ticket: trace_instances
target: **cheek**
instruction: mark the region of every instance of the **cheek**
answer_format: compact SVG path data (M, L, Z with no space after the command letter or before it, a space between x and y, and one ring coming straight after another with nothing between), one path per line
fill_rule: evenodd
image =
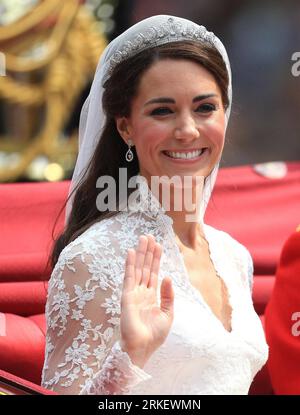
M169 129L166 124L162 123L156 123L146 120L142 122L135 126L134 130L133 139L136 145L137 151L140 150L141 154L145 152L148 152L160 145L160 143L164 141L168 134Z
M225 139L225 119L223 116L222 118L213 120L210 121L212 122L207 123L205 127L205 133L206 135L214 145L218 148L223 148Z

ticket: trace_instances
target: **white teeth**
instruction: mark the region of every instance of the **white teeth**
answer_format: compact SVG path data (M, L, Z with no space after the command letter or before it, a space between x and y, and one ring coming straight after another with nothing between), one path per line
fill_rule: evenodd
M202 150L198 150L190 152L177 152L165 151L165 153L169 156L173 158L180 159L190 159L198 157L203 153L205 149L200 149Z

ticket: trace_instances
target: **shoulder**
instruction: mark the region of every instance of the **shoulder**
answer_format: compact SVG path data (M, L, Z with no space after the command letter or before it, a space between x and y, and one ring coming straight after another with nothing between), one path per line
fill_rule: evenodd
M123 268L123 264L125 260L125 256L120 249L120 236L118 233L120 230L120 225L115 217L112 217L98 222L94 224L65 247L61 252L52 274L52 278L60 278L63 273L73 274L74 280L79 279L86 279L87 277L97 279L101 273L102 279L105 275L109 278L120 275Z
M100 305L105 306L107 301L111 310L118 310L118 300L120 296L120 287L123 281L125 259L120 253L115 241L116 237L111 235L110 231L110 227L116 221L106 220L94 224L63 249L53 270L49 280L46 311L48 316L53 315L57 317L62 323L63 331L68 317L74 304L81 309L89 310L89 312L94 313L94 309Z
M85 231L70 243L63 249L62 254L67 255L71 253L76 253L93 255L94 254L104 256L110 253L114 253L116 248L118 244L118 236L122 228L122 224L118 221L118 214L110 218L107 218L93 224Z

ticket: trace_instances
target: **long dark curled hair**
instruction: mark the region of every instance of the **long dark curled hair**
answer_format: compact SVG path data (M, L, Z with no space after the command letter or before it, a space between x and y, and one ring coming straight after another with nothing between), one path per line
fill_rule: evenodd
M106 175L113 177L118 189L119 183L119 168L126 168L128 181L132 177L137 175L139 171L139 164L136 152L133 146L134 160L130 163L126 162L125 155L128 148L118 132L116 126L115 117L130 116L132 99L137 95L140 80L145 71L156 61L167 58L176 59L187 59L199 63L213 75L221 91L223 105L225 109L229 106L227 91L229 82L227 69L222 57L215 47L209 44L192 41L179 41L144 50L126 60L117 66L108 80L104 83L103 106L106 117L106 122L99 141L90 163L85 172L82 179L75 189L73 203L68 222L63 231L55 241L49 260L53 269L63 248L75 239L96 222L114 215L119 211L98 211L96 204L96 199L101 190L96 187L97 178ZM134 190L128 189L128 196Z

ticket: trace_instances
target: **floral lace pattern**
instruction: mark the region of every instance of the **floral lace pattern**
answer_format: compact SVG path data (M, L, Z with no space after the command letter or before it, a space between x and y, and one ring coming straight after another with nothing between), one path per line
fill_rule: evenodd
M160 209L150 191L145 194L142 190L139 207L123 212L93 225L63 250L51 276L46 307L47 333L42 385L63 394L247 394L253 378L267 360L268 350L259 318L254 310L251 295L253 267L252 260L247 250L226 233L204 224L205 236L209 244L211 259L217 273L226 286L232 311L231 332L227 331L203 299L199 291L194 288L189 280L182 256L176 244L171 218ZM128 355L120 349L119 342L120 302L125 261L128 249L136 246L140 235L152 233L163 248L159 278L159 283L165 275L171 276L175 293L174 321L166 341L156 350L142 370L131 363ZM149 210L149 197L153 202Z
M110 354L104 363L101 371L95 378L88 382L85 388L81 393L85 395L93 395L97 394L106 395L112 395L119 394L121 390L123 394L131 392L129 391L142 380L147 380L151 378L151 376L147 375L144 371L132 364L128 355L122 351L119 342L116 342L113 347Z

